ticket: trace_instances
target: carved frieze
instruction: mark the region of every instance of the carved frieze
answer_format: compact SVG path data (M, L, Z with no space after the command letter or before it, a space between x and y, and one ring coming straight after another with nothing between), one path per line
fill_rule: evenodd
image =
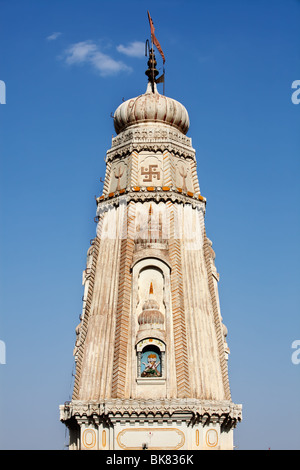
M166 150L185 157L191 157L195 160L195 151L192 147L191 143L191 139L175 129L165 126L156 124L151 126L143 127L136 126L123 132L112 139L112 145L111 149L107 151L107 161L119 157L130 154L133 150L142 151L160 151L162 152Z
M118 193L97 199L97 217L104 211L108 210L110 206L118 206L121 204L127 204L131 201L136 202L147 202L145 201L165 202L170 201L174 203L189 204L194 208L199 208L205 212L206 200L204 197L197 195L188 195L181 192L174 188L163 189L160 187L153 188L153 191L148 191L147 188L137 188L133 187L128 189L125 193L121 195Z
M187 398L185 399L158 399L154 400L148 399L108 399L102 402L92 402L74 401L60 406L60 419L64 421L69 419L73 416L80 418L81 417L91 418L96 415L111 418L117 415L121 417L124 415L128 417L143 415L147 418L147 415L168 415L170 416L185 413L191 413L193 417L193 421L197 421L207 425L210 422L216 424L217 422L223 425L233 426L242 419L242 407L229 401L200 400Z

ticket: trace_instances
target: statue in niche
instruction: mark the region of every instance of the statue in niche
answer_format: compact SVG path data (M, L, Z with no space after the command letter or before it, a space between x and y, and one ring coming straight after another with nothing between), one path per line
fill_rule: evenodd
M161 363L158 354L153 351L147 351L142 354L141 371L141 377L160 377L161 375L160 365ZM143 359L147 360L147 362L144 362Z

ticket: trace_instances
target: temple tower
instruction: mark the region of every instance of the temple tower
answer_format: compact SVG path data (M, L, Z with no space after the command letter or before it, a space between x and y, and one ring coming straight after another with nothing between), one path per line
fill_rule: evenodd
M195 151L187 134L189 127L189 114L182 103L158 93L154 52L151 47L147 69L148 83L145 93L122 103L114 113L115 136L106 158L106 173L102 195L97 198L97 233L88 250L86 268L83 274L84 293L82 313L76 331L76 342L74 351L76 370L72 400L60 407L61 420L70 430L70 449L118 450L233 449L233 430L241 417L241 406L232 403L228 377L228 358L227 331L222 319L218 294L219 275L215 266L215 255L205 230L206 199L201 195L197 176Z

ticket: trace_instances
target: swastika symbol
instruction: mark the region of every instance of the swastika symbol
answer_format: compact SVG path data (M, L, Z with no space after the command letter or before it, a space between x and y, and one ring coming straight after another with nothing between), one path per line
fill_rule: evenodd
M141 175L145 176L145 179L144 177L143 182L152 182L152 177L155 177L158 181L160 178L160 171L157 171L158 165L154 164L150 165L149 165L148 169L144 167L141 167Z

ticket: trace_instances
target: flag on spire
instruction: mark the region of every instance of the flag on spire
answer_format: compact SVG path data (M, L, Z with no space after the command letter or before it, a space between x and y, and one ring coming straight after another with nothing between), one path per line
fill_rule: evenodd
M150 25L151 33L151 37L152 41L157 48L161 55L163 60L163 65L165 62L165 57L159 42L155 36L155 30L153 22L148 10L148 17Z

